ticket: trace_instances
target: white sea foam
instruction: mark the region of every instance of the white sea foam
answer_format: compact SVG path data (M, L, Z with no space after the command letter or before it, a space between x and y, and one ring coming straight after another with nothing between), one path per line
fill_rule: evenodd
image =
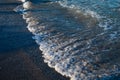
M62 6L65 7L72 9L75 9L77 13L84 11L84 14L82 14L87 16L88 15L95 18L99 18L97 19L101 18L101 16L95 12L88 9L83 8L79 6L72 4L68 5L68 1L66 0L62 2L60 1L57 2Z
M24 9L29 9L32 3L29 1L25 2L23 4Z
M64 76L70 77L71 80L93 80L116 73L116 68L112 68L116 65L110 61L104 63L104 62L109 53L112 48L109 49L109 43L106 36L110 36L111 38L110 39L116 36L118 34L117 33L109 35L108 35L106 30L110 30L109 29L103 30L100 25L100 21L102 21L98 19L101 18L96 12L89 10L88 9L84 11L80 10L74 6L72 5L70 8L64 7L61 6L66 6L65 3L61 5L59 5L60 1L59 3L55 2L56 3L33 4L30 2L25 2L23 5L24 9L28 10L29 9L31 10L24 12L23 17L29 25L27 27L29 31L33 33L35 36L33 37L40 46L41 47L39 47L42 52L44 58L44 62L48 64L48 66L53 68L58 72ZM108 48L106 48L106 46L101 47L102 43L106 44ZM33 7L33 6L36 11L32 11ZM36 5L40 5L36 7L35 8ZM105 25L110 25L106 23ZM93 27L88 27L88 26L92 26ZM103 26L102 22L101 25ZM109 57L108 60L110 60Z
M28 0L19 0L17 1L25 2Z

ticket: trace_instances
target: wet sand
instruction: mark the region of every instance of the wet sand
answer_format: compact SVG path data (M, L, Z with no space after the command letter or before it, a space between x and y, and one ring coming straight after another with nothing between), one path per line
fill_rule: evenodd
M10 0L5 0L7 1L1 1L0 4L0 80L70 80L62 76L52 69L47 66L43 61L42 55L39 49L38 49L39 47L32 38L33 35L28 31L26 27L27 25L24 20L23 20L21 15L13 11L14 10L12 9L21 4L14 0L11 0L11 2L7 2Z

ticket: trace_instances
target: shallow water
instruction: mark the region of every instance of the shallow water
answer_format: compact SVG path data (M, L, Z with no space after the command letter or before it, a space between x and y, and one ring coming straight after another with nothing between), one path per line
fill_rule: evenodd
M47 63L49 67L55 68L56 71L63 75L71 78L71 80L90 80L105 79L107 80L113 78L112 76L116 76L119 75L120 71L120 61L119 63L120 57L120 25L120 1L116 0L98 0L94 1L90 0L65 0L63 1L56 1L45 3L36 3L26 2L22 5L15 8L15 11L22 13L23 17L28 25L27 27L29 31L33 33L35 36L33 37L40 46L40 51L41 49L44 58L44 62Z

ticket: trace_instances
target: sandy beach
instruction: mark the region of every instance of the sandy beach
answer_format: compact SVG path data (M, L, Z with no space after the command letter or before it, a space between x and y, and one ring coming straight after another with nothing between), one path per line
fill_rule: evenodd
M26 27L27 25L24 20L23 20L21 15L13 11L13 9L17 6L21 4L14 0L11 0L11 2L8 0L4 1L1 1L0 4L0 80L70 80L62 76L52 69L47 66L43 61L42 55L39 49L39 47L32 38L33 35L28 31Z

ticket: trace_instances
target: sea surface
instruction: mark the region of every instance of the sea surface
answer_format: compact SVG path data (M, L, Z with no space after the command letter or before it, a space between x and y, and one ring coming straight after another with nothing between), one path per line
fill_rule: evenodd
M40 47L39 48L42 52L44 58L44 62L48 64L49 67L53 68L59 73L62 75L70 78L70 80L120 80L120 0L61 0L39 1L33 2L21 0L23 1L23 5L17 6L14 10L19 13L23 15L23 19L25 19L28 26L27 25L28 30L34 34L33 38Z

